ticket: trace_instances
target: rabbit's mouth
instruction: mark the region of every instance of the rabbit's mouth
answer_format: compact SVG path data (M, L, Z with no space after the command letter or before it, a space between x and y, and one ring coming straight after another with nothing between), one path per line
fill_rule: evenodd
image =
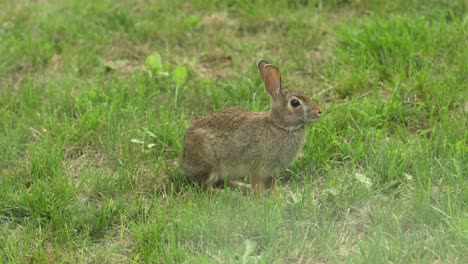
M305 124L308 124L316 121L319 117L312 117L314 118L309 118L305 120Z
M314 122L318 119L320 118L320 114L318 113L317 112L314 116L310 117L304 119L304 123L307 124Z
M306 124L311 123L315 121L321 117L322 112L320 108L317 110L313 109L308 112L305 117L304 120Z

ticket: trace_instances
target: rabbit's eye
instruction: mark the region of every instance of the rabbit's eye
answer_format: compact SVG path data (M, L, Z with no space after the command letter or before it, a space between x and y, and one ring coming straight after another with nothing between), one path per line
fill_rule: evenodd
M301 105L299 104L301 104L299 100L295 99L294 99L290 101L291 106L296 108L297 107Z

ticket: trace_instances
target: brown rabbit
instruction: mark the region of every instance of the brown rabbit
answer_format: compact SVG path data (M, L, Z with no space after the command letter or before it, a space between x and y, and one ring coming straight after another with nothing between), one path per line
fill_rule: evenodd
M251 181L252 187L263 190L266 186L270 188L272 177L285 170L295 159L297 154L304 145L306 132L305 126L319 118L321 114L321 108L306 96L298 92L283 90L279 69L264 60L259 60L258 67L267 91L271 95L270 112L261 113L237 109L227 109L216 112L210 113L194 122L185 135L183 170L186 176L202 184L205 189L209 189L214 183L225 181L234 186L246 185L238 181L247 179Z

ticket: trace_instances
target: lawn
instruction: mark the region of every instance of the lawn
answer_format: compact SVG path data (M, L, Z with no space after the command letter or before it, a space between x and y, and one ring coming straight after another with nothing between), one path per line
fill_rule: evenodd
M199 0L119 1L26 1L0 0L0 263L318 263L468 263L468 257L468 98L468 18L466 1L406 0L218 1ZM258 59L266 59L280 68L285 87L306 93L323 108L322 118L307 127L307 142L299 158L277 181L277 186L260 201L252 194L228 188L211 195L185 180L180 165L184 134L194 119L209 112L231 107L268 112L269 100L256 66Z

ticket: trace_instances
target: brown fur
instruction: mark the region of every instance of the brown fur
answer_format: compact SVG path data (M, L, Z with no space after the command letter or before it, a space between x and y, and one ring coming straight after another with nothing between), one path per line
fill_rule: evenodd
M262 189L269 186L272 177L284 170L294 161L297 154L305 143L305 125L312 122L320 116L322 110L307 97L300 93L282 90L279 70L274 66L262 60L258 64L261 75L267 90L271 96L271 112L260 113L236 109L226 109L216 112L210 113L194 122L187 132L185 137L183 169L186 176L199 182L206 188L211 187L216 181L225 180L231 182L239 180L250 180L253 187ZM290 102L295 99L301 102L300 107L293 107Z

